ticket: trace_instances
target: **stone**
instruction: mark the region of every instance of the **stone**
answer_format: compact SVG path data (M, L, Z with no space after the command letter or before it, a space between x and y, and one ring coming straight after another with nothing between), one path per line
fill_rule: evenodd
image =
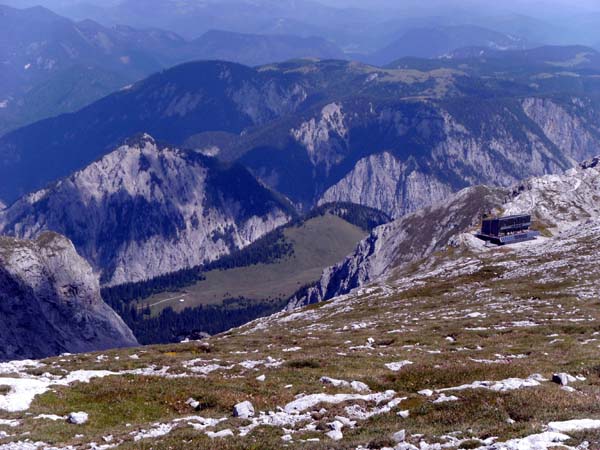
M87 423L89 418L88 414L84 412L73 412L68 415L67 421L72 424L79 425L81 425Z
M254 408L251 402L247 401L239 403L234 406L233 416L245 419L249 418L254 416L255 412Z
M394 441L398 443L403 442L404 442L406 438L406 434L405 430L401 430L395 433L394 433L392 437Z
M552 382L553 382L562 386L567 386L571 383L577 381L577 379L573 376L566 373L555 373L552 377Z
M187 404L195 410L197 411L200 410L200 402L192 398L190 398L186 401L186 405Z
M339 440L343 439L343 435L342 430L343 426L344 426L342 422L336 420L336 421L327 424L331 430L325 434L331 439L336 441Z

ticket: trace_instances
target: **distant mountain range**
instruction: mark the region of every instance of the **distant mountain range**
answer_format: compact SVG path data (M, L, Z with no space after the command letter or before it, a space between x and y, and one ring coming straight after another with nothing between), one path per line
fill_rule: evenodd
M156 29L139 30L126 26L105 27L91 20L76 22L62 17L42 7L18 9L0 5L0 59L3 63L3 69L0 73L0 135L5 131L43 118L77 110L87 104L157 71L185 61L212 59L222 59L252 65L263 64L300 57L339 58L343 56L342 51L330 42L318 37L306 38L284 35L263 36L221 31L210 31L190 42L175 33Z
M496 50L521 50L531 46L525 39L515 36L472 25L463 25L459 26L445 26L426 28L417 28L407 31L394 41L369 57L374 64L385 65L394 60L404 57L437 58L445 56L454 50L466 47L481 47Z
M108 26L89 19L73 21L40 6L23 9L0 5L0 60L4 63L0 76L0 135L38 120L77 110L105 96L128 86L145 77L184 62L199 60L223 60L255 66L301 58L350 59L382 66L406 57L427 58L455 58L467 51L517 51L534 47L529 28L543 27L524 18L517 18L522 27L510 27L498 16L482 21L483 25L448 24L441 18L387 18L373 13L361 18L358 9L329 7L309 2L288 2L256 3L241 1L192 3L161 1L155 3L128 1L99 5L76 5L57 2L56 7L65 8L75 17L107 17ZM140 29L118 24L117 18ZM158 25L165 26L177 32L158 29ZM230 10L245 12L233 17ZM363 45L356 44L357 35Z

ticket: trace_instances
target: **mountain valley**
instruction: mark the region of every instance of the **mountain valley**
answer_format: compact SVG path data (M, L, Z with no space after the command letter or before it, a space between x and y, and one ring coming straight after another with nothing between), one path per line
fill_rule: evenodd
M103 298L126 320L142 344L178 342L187 337L219 333L258 317L282 310L291 298L316 283L325 268L345 257L373 227L389 221L389 217L377 211L351 204L329 204L274 230L246 247L205 265L137 283L131 283L103 289Z

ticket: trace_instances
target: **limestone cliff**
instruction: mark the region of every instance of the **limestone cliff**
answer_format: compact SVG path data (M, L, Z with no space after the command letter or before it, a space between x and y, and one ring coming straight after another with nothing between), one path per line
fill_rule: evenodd
M130 330L116 313L102 301L97 277L88 263L78 255L72 243L64 237L47 231L41 234L35 241L24 241L9 237L0 237L0 360L9 360L29 358L40 358L67 352L76 353L137 345L137 341Z

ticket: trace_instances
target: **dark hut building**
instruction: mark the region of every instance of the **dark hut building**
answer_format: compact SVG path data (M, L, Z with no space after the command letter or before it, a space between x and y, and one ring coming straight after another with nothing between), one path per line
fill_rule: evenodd
M539 232L530 229L532 222L531 215L524 214L522 215L515 215L496 218L483 219L481 230L477 235L478 238L496 245L503 245L532 240L539 236Z

